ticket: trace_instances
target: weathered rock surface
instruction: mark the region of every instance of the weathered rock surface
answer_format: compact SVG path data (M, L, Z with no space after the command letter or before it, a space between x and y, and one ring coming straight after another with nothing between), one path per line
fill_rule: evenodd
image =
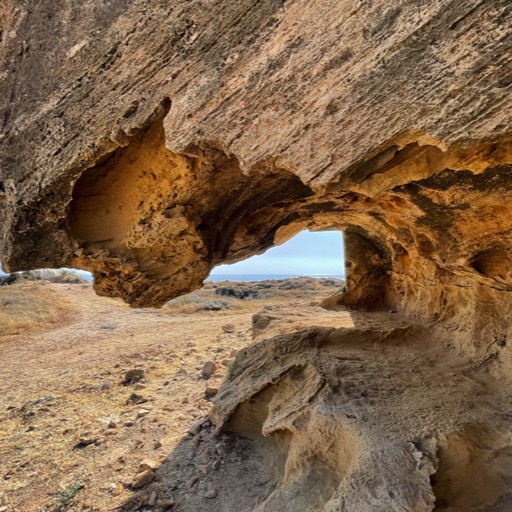
M438 333L430 323L414 323L398 313L341 311L335 314L316 307L295 307L291 309L276 307L263 313L270 322L256 333L259 341L238 353L228 379L218 392L210 418L214 426L204 424L185 440L158 470L164 488L172 488L177 512L198 512L232 510L249 511L424 512L506 512L512 507L512 442L509 425L512 409L509 393L503 391L507 386L495 376L508 349L498 346L488 347L488 358L479 362L452 347L453 332ZM204 494L215 488L219 501L210 504ZM300 327L301 323L317 327Z
M279 313L267 311L255 323L255 333L267 339L238 358L242 367L216 398L215 424L253 438L253 451L262 454L262 487L268 484L269 494L252 492L260 510L277 510L290 500L298 510L433 510L467 510L510 510L509 431L512 288L512 6L508 0L373 1L301 0L219 0L46 2L5 0L0 9L0 254L5 270L71 266L93 271L97 293L120 297L136 306L155 306L197 287L216 264L238 260L283 242L304 228L345 230L348 291L328 305L374 311L359 317L353 312L354 327L339 326L343 314L334 312L327 325L307 330L315 322L304 312L293 331L279 326ZM218 492L207 509L223 504L219 487L203 487L199 497Z
M364 246L371 256L355 265L352 281L359 288L344 300L359 305L384 301L423 314L440 314L449 295L463 287L468 301L478 301L484 289L509 291L511 267L509 262L512 146L511 139L512 8L508 1L447 0L419 5L412 1L389 2L246 0L240 2L202 1L161 2L157 0L41 4L8 0L1 6L1 81L0 250L4 266L10 270L71 265L94 271L98 293L120 296L134 305L154 305L199 286L213 265L245 257L284 241L302 228L346 229L348 245Z

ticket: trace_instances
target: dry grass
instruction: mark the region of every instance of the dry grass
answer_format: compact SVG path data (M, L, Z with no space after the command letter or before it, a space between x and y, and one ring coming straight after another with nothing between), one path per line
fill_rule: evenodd
M129 485L141 461L148 458L160 464L173 452L192 424L207 413L211 405L204 394L207 386L219 386L231 367L236 352L252 342L251 316L270 301L260 299L242 300L215 294L218 286L244 287L243 284L211 283L189 296L173 301L162 309L131 309L118 300L95 296L91 285L26 283L0 287L0 357L3 367L0 382L0 507L8 505L8 512L108 512L125 503L134 493ZM291 304L293 296L303 302L306 297L331 293L333 288L314 283L310 289L294 288L276 290L271 303ZM142 367L146 373L140 386L123 384L125 372L135 367ZM210 381L202 379L201 372L205 361L214 361L219 368ZM204 303L224 300L230 307L215 311L204 309ZM98 440L87 446L77 446L80 437L84 432ZM135 404L130 398L134 391L148 401ZM234 324L235 332L225 333L224 324ZM141 499L149 498L147 490L141 490ZM150 412L139 417L141 407Z
M9 506L9 512L71 512L86 511L105 512L119 506L133 494L129 485L141 461L148 458L159 463L175 448L192 424L209 410L210 404L205 397L206 385L219 384L236 350L249 343L250 319L257 305L253 302L253 310L200 311L193 315L171 314L155 309L131 309L118 300L95 296L91 286L53 284L28 286L21 284L3 287L1 300L15 297L34 310L46 304L53 307L58 300L78 308L64 325L54 324L57 328L24 330L18 335L0 336L0 358L4 364L0 381L0 507ZM141 387L123 384L125 372L137 365L147 371ZM199 374L207 360L214 360L220 369L208 383ZM86 446L78 446L79 437L86 432L98 441ZM226 323L236 324L236 333L227 334L221 327ZM143 396L148 402L138 403L129 400L133 392ZM139 418L138 411L143 407L150 413Z
M320 300L340 289L343 284L342 280L331 278L319 278L302 277L296 278L250 282L235 282L229 281L215 282L206 282L202 288L189 294L170 301L165 306L162 311L166 313L187 315L209 311L218 313L225 311L239 312L252 310L255 306L260 307L266 304L280 303L294 301L303 301ZM243 299L221 293L220 292L230 290L235 294L245 293L249 296Z
M23 332L54 327L67 321L76 311L75 307L70 303L69 296L65 296L57 288L37 282L8 286L0 287L0 336L17 334Z

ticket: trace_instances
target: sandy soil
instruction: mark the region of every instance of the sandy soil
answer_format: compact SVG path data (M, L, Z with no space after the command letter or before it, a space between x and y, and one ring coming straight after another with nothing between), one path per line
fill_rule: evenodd
M218 311L197 311L192 314L179 313L179 307L150 310L130 309L118 300L96 297L90 285L49 285L44 285L54 301L67 303L73 314L53 325L39 326L11 335L0 336L1 377L0 382L0 510L23 512L65 510L112 511L133 495L132 482L142 461L150 458L150 464L158 465L173 451L194 423L205 415L211 406L205 395L205 389L218 387L229 369L230 362L238 350L251 342L251 315L264 305L258 300L235 300L235 309ZM126 372L135 368L143 369L145 374L141 382L123 383ZM206 361L214 361L219 368L210 380L204 380L201 372ZM13 287L2 287L0 298L13 293ZM234 332L225 333L222 327L233 323ZM26 284L26 294L32 293L37 284ZM160 510L171 504L160 500ZM283 302L283 296L270 300L276 303Z

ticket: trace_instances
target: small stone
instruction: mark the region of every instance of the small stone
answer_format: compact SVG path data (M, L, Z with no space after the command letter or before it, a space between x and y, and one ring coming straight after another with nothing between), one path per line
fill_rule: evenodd
M124 422L124 426L129 427L134 425L134 421L132 420L128 420Z
M147 504L150 506L154 506L156 503L157 499L157 495L156 491L152 491L148 500Z
M216 448L216 453L220 456L225 456L230 454L232 452L231 451L227 445L223 443L218 443L215 448Z
M174 500L172 498L168 498L160 501L160 505L165 509L171 508L174 504Z
M146 388L147 387L143 384L139 382L134 385L134 389L137 390L141 390Z
M226 324L222 325L222 330L226 333L232 333L236 332L236 326L233 324Z
M156 440L154 443L153 448L154 450L158 450L158 449L162 448L163 444L161 440Z
M113 429L117 428L118 425L116 421L112 419L111 418L106 428Z
M202 472L202 473L206 475L207 474L209 470L209 466L206 464L198 464L197 467L198 470Z
M416 461L420 461L424 456L422 452L418 451L414 451L416 452L413 452L413 457Z
M138 393L133 392L129 397L127 400L127 405L131 403L137 404L141 404L146 402L149 400L148 399L142 396L137 394Z
M210 449L210 448L207 447L198 455L197 460L200 462L205 464L209 463L213 455Z
M144 459L139 465L138 469L138 473L140 473L149 470L156 470L158 467L158 463L150 459Z
M119 496L123 491L124 486L120 483L111 483L108 488L108 492L114 496Z
M202 426L205 422L205 420L206 419L202 418L198 420L189 428L189 433L193 435L198 435L202 428Z
M137 412L137 417L141 418L142 417L147 416L151 411L147 409L139 409Z
M8 511L8 507L6 506L1 506L0 508L0 512L6 512Z
M99 437L97 436L92 435L88 432L84 432L80 435L78 443L81 446L86 446L91 445L95 443L99 440Z
M220 469L221 465L221 462L219 460L215 460L212 465L212 469L216 470Z
M215 396L218 393L219 389L218 387L209 385L209 386L206 387L205 392L205 397L208 401L209 400Z
M203 379L207 380L211 378L211 377L217 369L218 368L216 363L212 361L207 361L203 366L201 373Z
M216 498L218 494L217 490L213 489L212 489L208 491L204 494L205 498L212 499Z
M136 474L132 481L131 486L135 489L139 489L153 482L156 478L156 474L151 470L147 470Z

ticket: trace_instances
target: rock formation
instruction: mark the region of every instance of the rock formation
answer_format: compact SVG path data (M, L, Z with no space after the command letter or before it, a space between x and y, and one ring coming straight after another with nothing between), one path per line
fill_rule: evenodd
M472 358L448 347L452 333L433 337L430 329L394 312L322 312L313 306L283 310L271 306L255 318L257 343L238 353L228 381L218 393L211 416L217 435L206 425L201 433L185 441L160 470L161 479L174 489L177 510L190 512L231 510L258 511L391 512L408 511L467 512L471 511L506 512L512 508L510 418L512 407L492 373L490 360L476 364ZM214 488L220 497L214 504L203 496ZM488 353L500 358L506 349L497 347ZM227 453L215 452L219 443L231 447ZM222 470L214 471L215 467L220 461ZM191 492L190 481L196 482Z
M198 287L214 265L241 259L283 242L304 228L344 230L347 250L347 290L337 305L372 312L393 311L407 320L409 328L380 328L378 319L340 332L337 320L323 330L288 336L281 345L291 347L277 369L257 374L266 358L246 360L252 369L242 375L262 391L272 373L287 384L257 398L270 415L261 421L263 435L281 432L294 457L310 431L309 422L339 444L310 447L331 470L328 485L337 489L325 510L431 510L435 503L427 475L444 467L436 462L436 443L450 461L464 456L474 462L496 455L498 469L486 502L460 501L454 489L437 491L437 510L510 510L504 497L512 488L510 475L499 470L510 446L495 413L509 403L512 269L512 5L506 0L373 1L299 0L175 0L48 2L5 0L0 7L0 255L6 271L72 266L93 271L97 293L116 296L136 306L158 306L173 297ZM290 439L293 414L275 413L292 393L294 411L306 403L339 412L338 391L346 384L357 388L376 378L376 402L403 392L403 400L420 400L415 421L368 412L345 417L308 414L297 440ZM362 453L382 464L379 479L370 484L360 475L344 481L348 460L361 460ZM381 459L375 438L392 447L396 420L404 423L396 432L407 433L407 450L396 451L396 460ZM421 401L422 374L416 357L423 349L435 380ZM395 359L401 370L399 380L389 388L380 374ZM235 411L220 400L214 421L224 426ZM460 392L461 408L439 398L452 383ZM358 377L343 377L357 339ZM471 419L454 420L471 406L470 394L484 396ZM369 443L363 424L383 421L379 434ZM394 467L420 471L422 480L405 481ZM464 474L447 467L453 486L464 487ZM300 468L286 462L286 478L300 474ZM269 509L292 499L290 487ZM376 496L364 502L365 484ZM484 372L476 387L465 382ZM302 380L309 382L298 395L294 389ZM234 399L243 409L249 394ZM484 426L482 407L492 409ZM410 367L402 360L416 350ZM493 409L491 396L502 404Z

